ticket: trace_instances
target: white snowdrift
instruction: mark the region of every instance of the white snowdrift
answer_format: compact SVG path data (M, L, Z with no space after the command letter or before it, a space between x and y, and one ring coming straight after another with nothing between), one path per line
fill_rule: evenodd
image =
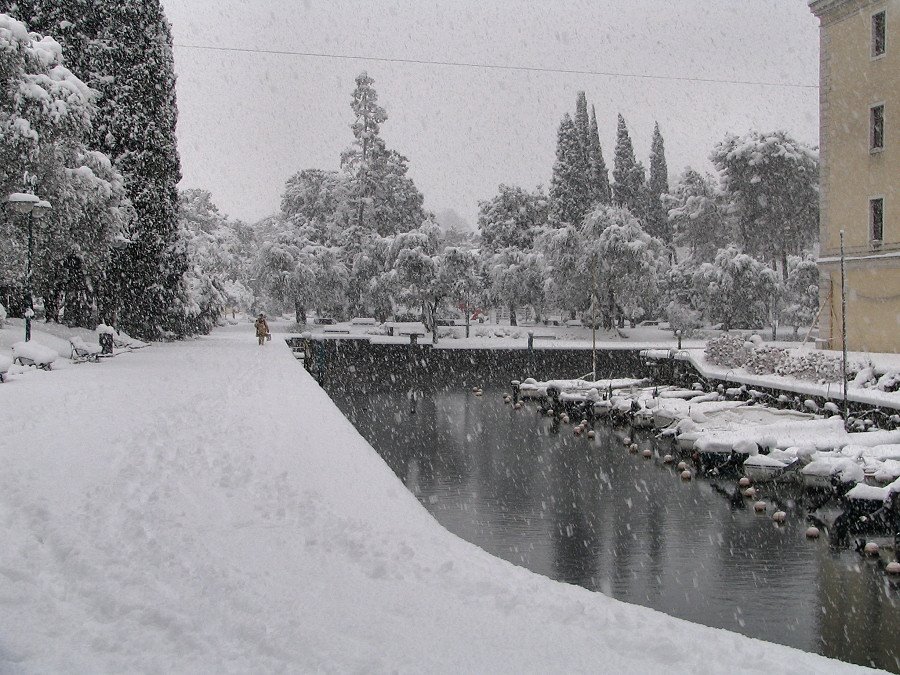
M445 531L434 521L299 366L281 340L262 346L240 325L189 343L163 345L93 368L71 368L43 378L22 378L15 387L0 387L4 423L0 439L0 518L4 527L0 559L0 672L310 672L721 672L814 673L858 670L847 664L687 622L539 576L495 558Z

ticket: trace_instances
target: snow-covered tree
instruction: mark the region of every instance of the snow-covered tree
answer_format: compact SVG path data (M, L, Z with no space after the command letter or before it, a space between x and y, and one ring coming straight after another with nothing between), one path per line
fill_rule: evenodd
M721 323L724 330L735 328L758 328L767 323L774 295L778 288L778 276L774 270L733 246L719 250L712 263L703 263L693 275L695 291L704 297L707 314L711 321Z
M0 192L33 191L51 203L54 210L42 219L31 221L35 242L33 291L44 298L47 319L93 327L97 312L97 294L102 288L112 240L121 235L131 216L121 174L114 169L106 155L88 150L86 143L92 131L92 119L96 112L96 94L65 66L63 48L52 38L30 33L24 23L0 13ZM27 254L27 221L5 213L0 218L0 284L20 295Z
M663 195L669 193L668 172L663 139L657 122L654 127L651 146L650 169L646 189L647 200L646 213L644 227L649 234L667 243L671 243L673 238L670 230L667 215L667 211L661 199Z
M578 130L567 112L559 127L555 162L550 187L550 213L555 222L578 225L590 208L591 202L587 161L585 152Z
M612 200L612 195L607 167L603 156L595 110L592 105L588 149L587 154L588 158L590 190L592 204L610 204Z
M497 195L489 200L479 202L478 227L483 251L492 253L512 247L525 252L534 246L535 237L547 223L548 209L548 199L540 186L533 192L529 192L523 188L501 184Z
M617 127L617 136L614 159L612 195L614 203L618 206L626 208L633 214L640 214L643 209L641 201L643 184L645 178L643 169L636 161L632 142L623 116L619 113Z
M254 276L253 265L259 251L259 245L252 228L239 221L232 220L220 213L208 191L199 189L189 189L180 193L179 204L179 219L182 226L181 239L186 242L189 274L195 277L209 276L222 297L223 306L232 310L249 311L254 303L250 279ZM201 286L192 282L195 289Z
M576 128L585 158L586 163L588 160L587 153L590 146L590 119L588 113L588 109L585 91L578 91L576 98L576 108L573 122Z
M543 257L540 253L526 252L513 248L508 248L494 254L488 262L488 277L491 283L488 293L494 304L509 308L511 326L517 324L516 307L530 306L534 311L536 317L540 317L544 304L544 289L546 278L546 272Z
M815 322L819 309L819 269L815 259L811 255L807 254L803 256L789 256L788 261L788 277L784 290L784 307L781 318L794 328L794 333L796 337L801 326L810 326Z
M605 316L610 327L619 319L637 319L653 308L656 298L660 269L663 263L663 244L645 232L637 219L626 209L620 207L600 205L586 218L580 234L583 246L579 259L578 267L585 285L602 300L606 300Z
M327 246L336 245L342 232L350 222L350 180L348 175L342 172L308 169L299 172L288 179L281 201L281 213L283 218L297 228L301 229L304 236L314 243Z
M377 93L373 87L374 81L365 71L356 76L356 87L352 95L351 106L355 118L351 126L355 140L353 150L347 152L342 160L342 166L353 178L352 198L356 211L356 227L363 228L366 206L370 206L373 198L374 188L371 171L374 157L379 154L385 152L384 142L380 137L380 126L387 118L386 112L378 103Z
M185 302L184 273L187 268L185 249L178 241L177 205L178 201L177 184L181 178L175 131L177 115L171 32L159 0L132 0L128 2L95 3L97 35L93 37L102 48L93 50L92 59L86 66L93 70L91 84L101 92L93 134L92 146L108 155L125 178L126 191L138 217L129 238L131 242L120 257L119 280L123 294L119 319L125 329L142 336L154 337L160 329L170 329L169 320L179 322L185 311L181 305Z
M438 256L438 271L435 283L435 297L439 302L445 300L452 303L464 311L466 315L467 338L469 327L469 318L473 304L482 289L479 273L480 260L474 251L456 247L445 247Z
M712 261L717 251L734 241L734 232L731 223L732 219L727 214L727 204L720 194L714 176L702 175L688 166L673 188L671 192L662 196L662 200L668 211L669 225L674 237L675 244L679 247L687 249L691 259L697 263Z
M548 305L568 310L571 318L575 317L577 311L584 309L590 300L590 284L586 283L580 263L583 252L584 242L579 228L572 224L557 228L549 228L540 236L539 247L544 256L546 266L545 287L545 297Z
M758 258L779 265L783 280L787 279L787 255L798 254L816 241L818 236L818 160L816 151L781 131L766 133L754 131L740 137L730 135L714 148L711 159L721 174L723 186L735 214L740 240L744 250Z

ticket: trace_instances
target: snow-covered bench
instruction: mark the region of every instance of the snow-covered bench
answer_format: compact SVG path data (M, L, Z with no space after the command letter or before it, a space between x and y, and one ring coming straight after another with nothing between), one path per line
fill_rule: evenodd
M7 376L8 371L12 364L12 360L4 355L0 354L0 382L4 382Z
M92 345L87 343L79 336L71 336L69 340L71 347L71 360L80 362L85 361L97 362L103 349L98 345Z
M12 345L13 359L14 362L24 366L33 366L46 370L50 370L52 364L58 357L57 353L51 349L31 341L32 342L19 342Z
M102 323L97 326L96 331L99 335L112 335L112 346L119 349L126 349L130 350L139 349L149 346L149 344L138 339L133 338L122 331L117 331L112 327Z
M354 326L360 325L361 326L368 326L377 325L375 318L361 317L351 318L350 324Z

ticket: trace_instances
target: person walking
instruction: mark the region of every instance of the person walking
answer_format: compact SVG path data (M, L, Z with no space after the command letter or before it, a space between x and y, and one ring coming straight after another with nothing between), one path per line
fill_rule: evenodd
M270 331L264 314L261 312L255 322L256 334L258 338L258 342L260 346L264 345L267 339L270 339Z

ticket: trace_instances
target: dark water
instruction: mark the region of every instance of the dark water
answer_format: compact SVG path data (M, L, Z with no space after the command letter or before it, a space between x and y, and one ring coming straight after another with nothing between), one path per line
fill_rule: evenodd
M690 620L845 660L900 672L900 588L873 564L853 552L831 550L825 536L814 542L805 538L805 511L786 495L761 494L769 503L777 499L789 515L785 526L776 526L769 515L754 514L750 500L722 495L737 489L735 480L684 482L660 457L672 449L668 444L654 445L653 436L636 434L638 444L658 452L651 460L627 452L620 439L631 432L598 425L596 439L575 438L570 425L553 432L549 419L536 414L533 404L518 412L502 402L502 390L485 390L484 397L459 389L421 395L414 403L403 391L372 394L331 391L335 402L440 523L450 531L500 557L544 575Z

